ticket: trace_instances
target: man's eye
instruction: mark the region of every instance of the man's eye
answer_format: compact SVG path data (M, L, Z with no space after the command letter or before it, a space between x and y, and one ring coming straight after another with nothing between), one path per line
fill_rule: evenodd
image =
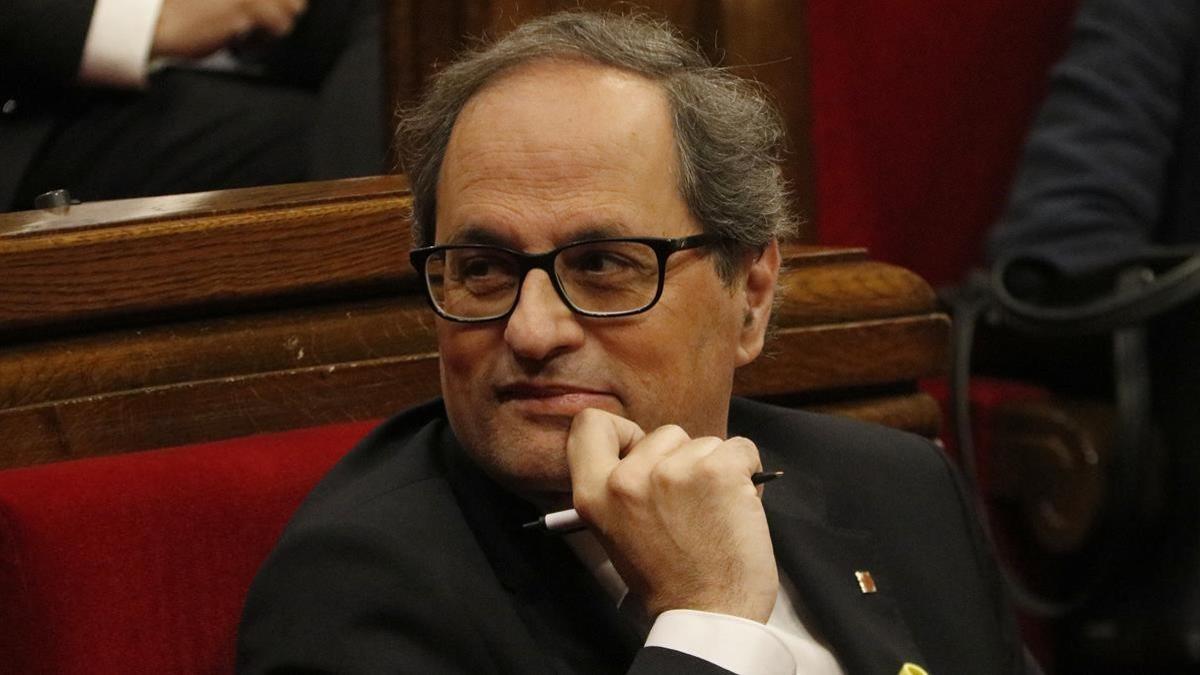
M462 277L483 277L493 273L496 267L493 260L481 257L477 257L464 262L461 271Z
M459 256L453 267L455 277L462 280L479 279L504 273L507 267L497 256L485 254L474 254Z
M643 265L633 258L616 250L590 250L581 252L569 259L569 266L573 272L593 275L619 274L637 270Z
M619 256L604 252L592 252L580 257L574 264L577 270L595 273L611 272L628 267L629 261L624 259Z

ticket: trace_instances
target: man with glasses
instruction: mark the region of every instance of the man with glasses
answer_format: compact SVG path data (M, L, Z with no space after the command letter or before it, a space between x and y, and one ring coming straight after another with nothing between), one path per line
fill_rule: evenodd
M243 672L403 672L1016 673L1027 669L984 542L947 460L928 441L896 431L731 399L734 371L762 352L780 263L779 239L795 225L779 169L781 124L757 88L709 64L665 27L647 20L576 12L539 19L444 69L421 105L405 115L399 131L413 185L416 248L411 255L435 312L444 399L406 412L384 424L334 469L307 500L255 582L243 618L238 661ZM548 515L573 508L575 533L547 533ZM764 470L785 472L782 480L761 486Z

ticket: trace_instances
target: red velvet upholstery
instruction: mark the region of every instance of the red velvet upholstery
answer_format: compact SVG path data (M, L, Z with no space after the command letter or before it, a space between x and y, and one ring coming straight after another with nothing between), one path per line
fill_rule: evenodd
M816 225L821 243L866 246L874 258L913 269L935 286L958 282L969 267L981 263L983 234L1002 208L1024 137L1045 90L1049 67L1065 47L1076 0L809 0L812 137L816 182Z
M326 470L376 423L359 422L148 452L0 471L0 673L232 673L235 632L245 594L252 579L297 505Z

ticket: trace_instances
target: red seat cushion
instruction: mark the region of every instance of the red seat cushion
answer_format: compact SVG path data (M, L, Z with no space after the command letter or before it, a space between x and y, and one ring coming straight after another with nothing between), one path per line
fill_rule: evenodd
M356 422L161 450L0 471L0 665L0 671L26 673L199 673L232 672L237 624L247 587L295 508L322 475L377 422Z

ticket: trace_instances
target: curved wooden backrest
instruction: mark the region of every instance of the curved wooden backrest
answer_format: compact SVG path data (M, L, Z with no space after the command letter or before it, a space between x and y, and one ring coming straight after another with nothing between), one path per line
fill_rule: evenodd
M402 176L380 177L76 205L65 210L0 214L0 433L0 467L160 447L384 416L439 393L433 321L409 264L408 183ZM915 387L915 380L942 370L948 324L924 281L904 269L871 261L862 250L798 246L787 249L776 335L765 356L738 373L737 393L857 416L932 435L937 433L938 407Z

